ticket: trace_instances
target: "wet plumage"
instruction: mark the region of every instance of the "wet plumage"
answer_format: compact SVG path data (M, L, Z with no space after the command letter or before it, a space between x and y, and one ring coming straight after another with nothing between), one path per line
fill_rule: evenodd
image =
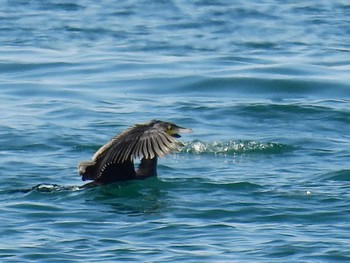
M175 151L182 145L176 138L180 137L179 133L191 132L191 130L181 127L169 122L165 122L157 120L152 121L144 124L137 124L127 129L116 136L109 142L100 148L94 155L91 161L87 161L79 163L78 168L83 180L93 180L95 181L87 186L136 179L141 179L156 175L157 158ZM134 167L134 161L137 157L141 160L140 165L136 171Z

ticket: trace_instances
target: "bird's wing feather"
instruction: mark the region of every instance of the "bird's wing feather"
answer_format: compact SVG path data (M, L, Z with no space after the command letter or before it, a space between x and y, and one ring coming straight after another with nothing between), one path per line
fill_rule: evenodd
M107 158L105 163L121 163L127 160L131 160L137 158L142 158L151 159L157 156L161 157L172 152L177 150L177 148L182 144L165 132L148 125L140 124L131 127L115 137L109 142L100 148L93 157L92 161L97 161L102 158Z

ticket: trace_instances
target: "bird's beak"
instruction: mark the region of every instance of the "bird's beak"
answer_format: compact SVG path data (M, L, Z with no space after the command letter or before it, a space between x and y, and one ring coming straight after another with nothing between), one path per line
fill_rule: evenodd
M174 128L173 126L169 134L174 137L177 138L181 138L180 133L192 133L192 130L190 129L178 126L175 126Z
M185 128L183 127L178 127L180 126L176 127L178 133L192 133L192 129Z

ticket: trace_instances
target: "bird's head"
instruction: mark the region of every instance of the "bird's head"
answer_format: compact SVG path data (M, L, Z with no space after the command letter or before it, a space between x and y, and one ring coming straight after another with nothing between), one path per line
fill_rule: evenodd
M169 122L165 122L156 120L153 120L154 124L153 127L157 129L161 130L173 137L175 138L179 138L181 137L180 133L191 133L192 131L192 130L187 128L181 127Z

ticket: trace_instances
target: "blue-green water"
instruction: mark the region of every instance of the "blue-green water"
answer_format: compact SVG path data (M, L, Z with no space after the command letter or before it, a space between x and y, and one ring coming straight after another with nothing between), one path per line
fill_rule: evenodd
M310 262L350 262L350 257L350 132L350 4L346 1L199 1L64 1L28 1L0 1L0 166L0 262ZM158 178L118 184L87 190L77 190L83 183L77 173L76 165L79 161L89 159L99 147L128 126L155 118L165 120L193 129L194 133L181 137L185 145L180 152L159 160Z

